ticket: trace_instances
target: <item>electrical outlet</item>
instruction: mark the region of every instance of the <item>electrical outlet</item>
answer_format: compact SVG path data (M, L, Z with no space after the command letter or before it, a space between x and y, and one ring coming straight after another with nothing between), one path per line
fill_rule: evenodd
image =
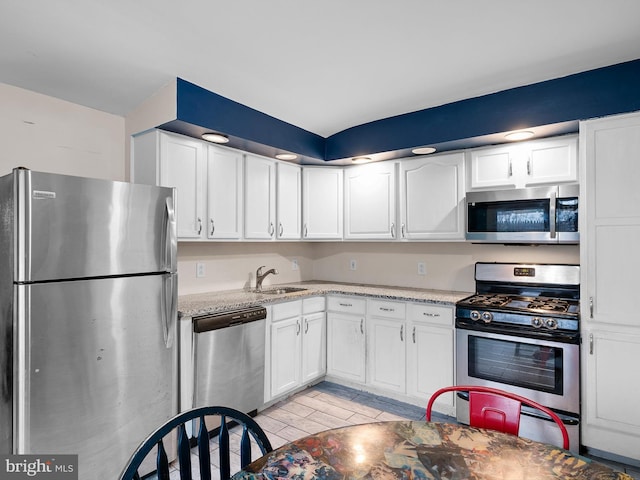
M293 258L292 261L291 266L293 271L299 270L299 266L297 258Z
M206 264L198 262L200 263L196 263L196 277L199 278L205 277L205 265Z
M420 275L426 275L426 264L423 262L418 262L417 265L417 274Z
M354 271L357 270L357 263L355 259L351 259L349 262L349 264L350 270Z

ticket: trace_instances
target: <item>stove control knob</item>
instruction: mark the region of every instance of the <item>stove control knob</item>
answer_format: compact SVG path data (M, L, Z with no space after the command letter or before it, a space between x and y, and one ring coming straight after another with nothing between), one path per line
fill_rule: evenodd
M538 328L542 327L543 323L543 320L539 317L533 317L532 321L531 322L533 327Z
M493 316L491 312L482 312L482 319L485 323L489 323L493 320Z
M558 325L557 320L553 318L549 318L545 320L545 326L550 329L554 330L557 329Z
M478 321L480 318L480 314L478 311L474 310L470 312L470 318L475 321Z

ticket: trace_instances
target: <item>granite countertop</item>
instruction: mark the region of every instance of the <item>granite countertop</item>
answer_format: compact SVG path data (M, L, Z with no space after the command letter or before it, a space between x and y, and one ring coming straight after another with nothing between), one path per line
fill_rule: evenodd
M314 281L303 282L268 286L264 290L286 287L304 288L305 290L288 293L277 294L257 293L247 290L236 290L218 291L180 296L178 300L178 308L180 317L188 317L226 311L258 305L264 305L318 295L333 294L340 294L362 296L392 300L420 302L448 305L454 305L457 301L472 294L467 292L446 291L399 287Z

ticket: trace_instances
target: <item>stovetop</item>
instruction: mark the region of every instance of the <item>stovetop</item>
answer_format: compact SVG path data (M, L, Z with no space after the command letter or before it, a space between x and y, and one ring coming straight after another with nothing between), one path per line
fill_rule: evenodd
M574 299L568 299L538 296L525 296L506 294L489 294L479 293L459 301L456 305L456 319L468 319L481 324L508 324L523 327L529 326L533 329L552 330L564 330L577 331L579 327L579 301Z

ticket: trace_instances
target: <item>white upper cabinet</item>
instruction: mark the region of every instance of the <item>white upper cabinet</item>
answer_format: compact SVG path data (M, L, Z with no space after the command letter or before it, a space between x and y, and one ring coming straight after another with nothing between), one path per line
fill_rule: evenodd
M423 158L400 160L400 221L399 238L406 240L464 240L465 161L463 152Z
M276 162L268 159L252 155L245 155L244 185L244 239L270 240L275 238L276 224L275 212L276 200Z
M581 251L581 266L582 394L582 443L588 448L594 448L637 460L640 449L640 392L634 367L640 364L640 321L636 298L638 294L638 273L640 269L640 166L640 113L590 120L581 124Z
M301 223L302 219L301 210L302 206L301 173L301 167L296 165L278 162L277 165L277 192L276 196L277 220L277 225L276 238L284 240L299 240L301 236Z
M343 172L342 168L326 167L303 167L303 230L302 235L304 239L328 240L333 239L342 239L343 233Z
M501 187L506 188L522 188L533 185L578 182L577 136L572 135L555 138L516 143L494 147L476 149L469 152L469 189L480 189Z
M379 162L365 165L347 168L344 174L344 195L345 209L344 218L345 222L344 239L394 239L396 235L396 162Z
M242 237L243 167L243 155L238 151L207 145L207 239L221 239L236 240Z
M132 144L131 182L149 184L176 188L176 213L178 238L191 240L203 238L205 234L206 178L206 152L202 142L186 137L153 130L133 137Z

